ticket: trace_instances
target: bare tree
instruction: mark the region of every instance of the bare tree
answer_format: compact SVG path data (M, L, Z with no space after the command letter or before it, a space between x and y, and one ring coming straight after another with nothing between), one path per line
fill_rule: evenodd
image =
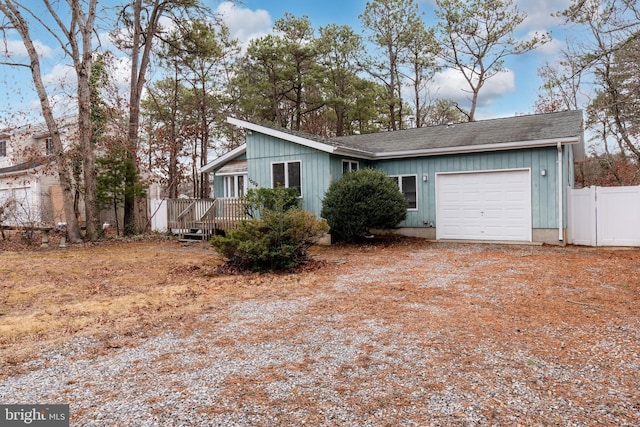
M637 52L640 45L640 10L635 2L623 0L576 0L562 15L570 23L579 25L587 29L589 36L576 43L578 72L593 77L595 83L598 87L596 93L589 106L587 124L599 125L608 138L601 139L606 143L609 138L615 139L623 156L628 151L640 162L640 144L637 137L637 128L640 123L637 113L639 104L638 89L640 85L638 77L638 57Z
M538 75L543 79L543 85L540 89L536 103L536 112L541 113L546 113L558 111L562 111L580 108L581 99L585 99L588 95L583 92L582 75L579 71L580 67L574 52L568 51L562 53L561 59L554 64L547 63L538 69Z
M64 152L57 123L54 117L48 93L42 78L40 59L34 44L29 21L31 20L46 29L60 45L64 51L73 61L78 80L78 121L85 173L85 204L87 208L87 230L89 238L95 238L95 224L97 215L95 209L95 186L93 162L94 157L91 142L91 129L89 117L89 80L92 58L91 38L93 34L97 0L91 0L87 3L79 0L68 0L70 21L68 25L63 22L61 16L53 6L59 3L43 0L44 5L60 31L56 31L55 27L48 25L41 16L21 3L13 0L0 0L0 10L5 19L1 26L2 30L14 29L20 35L30 60L29 64L3 62L4 64L25 67L30 69L35 88L40 101L43 116L50 135L57 166L58 175L62 189L64 210L67 223L67 231L70 243L82 241L78 220L75 214L72 184L69 164ZM86 4L87 10L82 9Z

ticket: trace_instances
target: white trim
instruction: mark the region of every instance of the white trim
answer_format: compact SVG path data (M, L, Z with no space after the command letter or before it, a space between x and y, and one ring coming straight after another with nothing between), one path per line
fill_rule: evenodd
M200 169L200 173L205 173L210 172L222 164L227 162L240 155L246 153L246 143L241 145L219 157L208 163Z
M239 172L224 172L222 173L216 173L215 176L217 177L236 176L247 175L247 172L237 173Z
M228 198L237 198L245 195L247 191L248 178L248 174L231 174L221 175L223 179L223 197ZM243 187L241 194L239 186L240 177L244 178L243 179ZM232 189L229 186L230 182L233 186L233 191L229 191Z
M366 160L371 160L375 158L375 153L368 152L363 150L360 150L343 146L337 146L332 154L348 157L353 157Z
M580 143L580 138L571 137L573 138L551 139L528 141L520 141L504 143L498 143L467 146L460 146L415 150L410 150L380 153L374 153L372 158L377 159L389 159L413 157L419 157L433 155L458 154L489 151L496 151L527 148L534 148L548 146L554 146L558 144L576 144Z
M342 167L342 171L344 175L344 164L347 163L349 164L348 168L349 168L348 172L350 172L354 171L351 166L354 162L356 165L356 170L358 170L360 169L360 165L358 160L342 159L341 161Z
M486 173L498 172L521 171L527 171L531 172L531 168L527 167L522 168L509 168L499 169L473 170L469 171L469 170L458 171L436 172L435 174L436 178L439 175L465 174Z
M302 197L303 180L302 165L302 160L285 160L281 161L272 161L270 164L270 188L276 188L272 185L274 184L273 169L274 164L285 164L284 171L284 175L285 179L284 188L291 188L289 184L288 168L287 165L291 163L299 163L300 167L299 166L300 180L300 193L299 197Z
M557 143L558 169L558 204L559 208L558 211L559 215L558 222L558 231L559 235L558 237L559 241L564 241L563 230L563 218L564 214L563 209L563 165L562 146L560 142Z
M438 224L439 220L438 216L439 208L438 203L440 199L438 182L440 175L455 175L470 174L489 173L512 172L527 172L528 176L528 182L527 189L529 213L527 217L527 239L523 241L529 242L533 241L533 221L532 217L533 213L532 188L532 183L531 179L532 175L532 169L527 167L528 168L518 168L498 169L482 170L462 171L440 172L435 172L435 192L436 214L436 239L441 240L442 238L441 231L438 230Z
M334 153L337 148L331 145L322 143L274 129L231 117L227 117L227 122L234 125L270 136L295 143L329 153Z
M416 174L395 174L393 175L389 175L389 177L396 178L398 178L398 184L399 188L403 195L404 197L404 192L402 192L402 182L401 178L406 177L414 177L415 179L415 183L416 207L414 208L407 208L407 211L418 211L419 209L419 202L418 179L418 175Z

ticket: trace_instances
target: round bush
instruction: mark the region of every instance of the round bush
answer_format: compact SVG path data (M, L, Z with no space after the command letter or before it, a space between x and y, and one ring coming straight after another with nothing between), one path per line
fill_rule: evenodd
M323 200L321 215L329 223L331 235L337 240L352 242L368 234L369 228L387 229L394 228L406 218L407 202L395 181L380 170L372 169L361 169L357 171L344 174L341 179L332 183Z

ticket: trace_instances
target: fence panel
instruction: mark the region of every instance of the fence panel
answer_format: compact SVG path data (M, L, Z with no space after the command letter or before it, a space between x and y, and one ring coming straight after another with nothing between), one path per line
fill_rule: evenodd
M165 200L152 199L150 202L151 226L152 231L157 232L168 232L168 220L167 201Z
M568 203L569 213L569 243L581 245L600 246L640 246L640 186L628 187L592 187L576 190L570 190Z
M569 222L568 227L569 243L580 245L594 246L597 244L596 233L596 204L595 187L589 187L587 188L570 190L570 195L568 199L568 210Z
M636 187L597 187L597 242L598 246L640 246L640 186Z

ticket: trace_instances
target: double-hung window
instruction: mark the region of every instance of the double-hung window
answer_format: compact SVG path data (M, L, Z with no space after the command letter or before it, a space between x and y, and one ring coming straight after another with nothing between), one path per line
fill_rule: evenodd
M0 157L6 157L7 155L7 141L5 140L0 140Z
M301 161L292 161L286 162L272 163L272 188L282 187L289 188L295 188L300 196L301 194Z
M350 172L356 171L359 169L359 165L357 161L346 160L342 160L342 170L343 174Z
M392 176L398 185L400 190L405 197L407 201L407 205L409 210L413 210L417 209L417 175L401 175L399 176Z

